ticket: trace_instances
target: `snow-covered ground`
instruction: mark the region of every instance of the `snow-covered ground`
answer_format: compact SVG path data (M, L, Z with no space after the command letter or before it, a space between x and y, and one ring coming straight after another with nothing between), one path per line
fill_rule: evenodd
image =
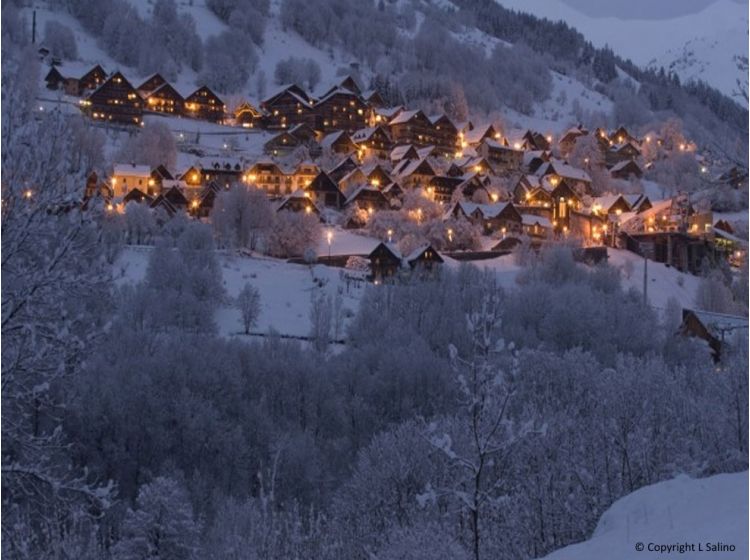
M221 251L219 256L227 302L217 313L219 332L228 337L241 331L239 312L230 303L248 281L260 291L263 308L255 331L263 333L273 330L283 335L306 336L310 330L309 316L312 297L321 293L333 296L338 292L342 295L346 315L352 316L357 310L366 284L347 280L344 269L319 265L312 267L260 256L247 256ZM670 297L676 298L683 307L692 307L700 279L654 262L648 262L648 297L650 305L663 309ZM141 281L145 276L150 247L128 247L122 253L114 267L115 280L120 284ZM633 288L642 293L643 285L643 260L635 254L626 251L610 249L610 264L621 269L624 289ZM512 254L471 262L475 267L492 271L503 288L512 289L521 270ZM378 244L379 240L336 229L332 238L331 255L355 254L366 255ZM325 235L318 248L318 255L327 256L328 247ZM457 268L463 263L445 256L446 267Z
M692 479L685 475L640 489L614 503L602 516L591 540L563 548L547 556L544 560L645 560L671 558L683 560L706 560L711 559L738 560L748 558L748 472L718 475L703 479ZM735 550L709 551L709 545L735 546ZM656 546L691 545L694 550L677 548L656 550ZM641 544L645 550L639 550Z
M282 260L260 257L251 257L219 252L219 258L228 302L219 309L216 318L220 334L230 336L240 333L242 329L240 314L231 304L230 300L235 298L246 283L250 283L259 290L261 298L261 312L255 332L266 333L272 330L283 335L306 336L310 333L310 309L313 295L318 295L322 292L333 297L337 290L343 296L343 306L349 316L356 312L364 289L364 283L347 282L342 276L343 269L318 265L313 267L288 263ZM148 259L152 249L148 247L128 247L122 253L115 265L115 276L119 284L141 282L145 276Z
M700 283L700 278L691 274L683 273L674 268L661 263L649 261L647 267L648 279L647 286L647 295L649 304L654 307L664 309L669 299L674 298L680 303L683 308L693 308L697 290ZM643 294L644 259L634 253L624 250L608 248L609 264L620 269L623 288L627 290L632 288Z

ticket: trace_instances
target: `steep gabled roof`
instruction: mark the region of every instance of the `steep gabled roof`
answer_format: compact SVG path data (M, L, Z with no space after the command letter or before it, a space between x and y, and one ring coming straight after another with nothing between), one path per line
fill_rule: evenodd
M321 171L311 182L307 187L307 189L317 192L325 192L341 194L341 192L335 182L325 172Z

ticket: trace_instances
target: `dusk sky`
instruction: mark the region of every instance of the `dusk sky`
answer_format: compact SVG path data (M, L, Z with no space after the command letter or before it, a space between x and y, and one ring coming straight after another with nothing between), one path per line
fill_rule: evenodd
M697 12L719 0L631 0L627 2L618 2L595 0L562 0L567 4L583 13L595 17L601 17L614 16L625 19L665 19ZM730 0L736 3L747 7L747 0Z

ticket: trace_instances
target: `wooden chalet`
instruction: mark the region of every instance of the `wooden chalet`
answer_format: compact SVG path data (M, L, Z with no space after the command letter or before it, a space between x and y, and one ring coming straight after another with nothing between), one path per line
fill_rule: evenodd
M151 170L147 185L148 185L147 190L148 194L154 196L160 193L165 181L173 181L174 178L164 165L159 165Z
M133 188L123 197L122 202L125 206L130 202L145 203L150 205L153 202L154 198L141 190L137 188Z
M222 191L222 187L214 181L211 181L201 192L190 201L189 210L191 215L200 218L207 218L212 212L217 194Z
M124 196L133 189L138 189L146 193L151 179L151 170L149 166L132 164L115 164L113 167L113 173L111 179L113 194L116 197Z
M311 193L314 201L318 204L329 207L340 208L344 202L344 197L337 185L325 172L320 172L305 190Z
M589 131L579 124L579 125L571 128L564 133L558 142L559 148L561 153L566 156L573 150L578 139L589 134Z
M233 184L242 182L243 166L239 161L229 159L223 160L216 160L204 159L200 161L199 167L201 178L201 184L206 185L213 181L224 188L228 188Z
M347 194L355 188L359 186L366 185L369 183L367 177L360 167L354 169L341 178L338 182L339 189L344 193Z
M403 111L396 117L389 122L390 136L395 144L411 144L417 146L435 145L434 130L433 125L429 118L420 110L414 110L412 111Z
M294 190L306 188L320 172L320 167L316 164L308 161L304 161L299 163L292 173L291 175L293 182L293 188Z
M722 352L729 345L737 339L736 334L747 336L748 328L748 317L716 313L699 310L683 309L682 322L678 331L681 335L703 339L708 344L715 361L719 361Z
M458 177L442 176L436 176L431 178L427 188L432 197L435 202L441 202L445 203L451 201L454 195L454 193L464 182L463 176Z
M479 204L461 201L456 203L451 211L452 215L457 218L464 218L477 225L481 226L485 235L497 232L502 234L517 233L521 233L523 226L523 219L521 214L511 202L500 202L492 204Z
M296 138L303 144L310 146L316 143L317 139L319 138L319 134L307 123L300 123L288 129L289 133Z
M91 171L87 177L84 189L83 199L86 200L99 196L107 200L111 199L113 195L110 189L105 182L100 179L96 171Z
M359 158L362 159L372 155L380 159L387 159L393 147L393 143L386 129L381 126L376 126L358 130L353 133L351 137L352 142L355 144Z
M628 203L632 211L638 213L645 211L652 208L652 204L648 196L644 194L625 194L621 196L623 196Z
M171 219L178 211L161 193L153 201L150 205L150 207L154 212L155 218L158 224L162 225Z
M178 180L185 182L190 187L196 188L202 186L204 183L205 177L202 166L198 165L193 165L179 175Z
M701 273L701 268L704 258L712 255L714 250L712 245L708 239L690 235L684 232L674 231L658 231L631 233L621 231L620 236L622 245L629 250L656 262L667 264L681 271L696 274Z
M625 160L614 165L610 170L610 174L613 178L627 180L633 177L640 179L643 175L643 171L636 161L632 160Z
M375 187L382 188L392 182L389 172L380 164L375 164L377 165L363 167L362 170L366 175L368 183Z
M290 194L285 196L279 203L276 209L276 212L287 211L309 214L320 215L320 211L311 199L308 193L301 190L297 190Z
M168 83L166 79L158 73L155 73L147 79L140 85L137 88L138 92L145 98L151 93Z
M283 130L274 136L264 144L264 152L269 155L276 156L283 156L287 155L297 148L302 146L302 141L286 130Z
M452 156L460 146L458 130L454 123L444 114L430 116L429 119L432 125L432 143L439 153L444 156Z
M592 213L602 215L619 215L623 213L631 211L631 207L625 196L618 194L614 194L593 198L591 207Z
M410 144L396 146L392 149L389 155L389 159L394 163L400 162L402 160L407 159L411 159L415 160L420 158L419 152L417 150L414 146Z
M279 195L283 193L291 194L293 182L291 177L288 177L276 163L269 161L259 161L252 166L243 177L244 182L250 185L254 185L265 190L268 195Z
M365 127L367 107L358 94L344 87L337 87L330 91L311 107L314 114L313 128L326 132L334 130L343 130L350 133Z
M429 272L434 270L437 265L443 264L444 261L440 255L428 244L419 247L410 253L405 259L408 264L413 270L423 272Z
M554 188L558 182L565 180L571 188L573 188L578 192L587 194L591 192L591 179L586 171L571 166L559 160L552 160L540 166L536 173L541 178L547 178Z
M185 107L185 115L193 118L215 122L223 122L226 108L224 103L211 89L206 86L202 86L185 98L184 109Z
M350 156L348 156L341 161L334 167L327 172L327 175L336 183L351 172L359 167L358 163Z
M609 137L611 141L615 144L619 144L630 143L637 145L640 143L638 139L629 132L625 127L621 125L621 126L611 133Z
M383 193L389 201L392 206L397 205L402 198L404 194L404 189L396 182L392 182L384 187L382 190Z
M116 72L103 83L81 102L81 107L84 112L95 120L123 124L138 125L142 123L144 101L136 90L120 72Z
M605 153L605 164L610 167L617 165L618 163L630 161L640 157L641 153L640 148L631 142L624 142L626 143L617 144L610 146Z
M462 149L468 146L478 147L484 140L491 140L500 141L502 137L501 133L491 124L487 124L482 126L478 126L466 132L459 135Z
M51 90L57 90L62 88L64 89L66 84L67 78L65 78L55 65L51 67L51 68L44 78L46 83L46 87Z
M179 116L184 114L185 110L185 100L174 87L168 83L164 83L146 96L146 104L145 106L147 110L166 114Z
M261 109L266 112L266 126L271 129L287 128L296 124L303 122L315 127L315 114L312 109L314 101L301 87L293 84L284 87L260 103Z
M523 160L523 152L506 146L496 140L486 139L477 147L477 152L491 164L496 174L503 175L519 170Z
M78 94L80 95L85 92L95 90L107 80L107 74L101 66L97 64L82 76L78 80Z
M522 137L525 141L529 150L540 150L545 151L550 149L550 139L541 133L535 131L527 130Z
M180 188L176 186L172 186L163 193L162 193L165 200L169 202L176 210L180 210L187 211L189 206L189 202Z
M361 97L370 108L383 108L386 104L385 100L382 96L379 91L375 90L369 90L362 93Z
M357 82L351 75L346 75L338 84L334 86L325 93L324 96L339 88L344 89L359 96L362 96L362 91Z
M320 142L320 146L324 153L326 152L334 154L351 154L356 152L357 148L355 144L348 135L342 130L328 133Z
M576 190L569 184L567 180L563 179L558 182L550 192L550 196L552 201L552 211L553 225L556 231L561 231L565 232L569 231L570 227L571 212L580 210L582 203L581 199Z
M531 214L522 214L523 233L532 238L545 239L551 237L553 230L552 224L548 218L543 216Z
M263 125L264 114L258 109L247 101L242 101L234 110L233 114L234 114L235 123L245 128L255 128Z
M347 207L354 205L371 212L377 210L387 209L389 206L389 201L385 196L378 188L367 185L361 185L352 191L347 198L344 204Z
M397 275L401 268L402 264L402 255L396 246L390 243L381 242L368 256L370 262L371 278L377 283L385 281Z
M400 162L398 166L394 168L394 173L398 178L399 183L405 188L414 189L412 188L427 187L432 178L436 176L436 172L430 164L427 159L410 160L405 159Z

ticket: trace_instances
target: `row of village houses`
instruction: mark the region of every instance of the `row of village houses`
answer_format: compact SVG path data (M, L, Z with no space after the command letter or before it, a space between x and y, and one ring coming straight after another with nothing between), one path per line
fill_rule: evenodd
M345 227L362 227L373 212L398 208L406 190L420 189L424 196L445 205L447 217L466 219L478 225L483 233L498 238L498 248L506 246L503 242L524 233L537 241L561 235L581 238L590 244L623 244L660 262L669 262L681 269L696 270L708 252L730 255L745 251L747 245L735 236L728 223L713 223L711 213L699 212L683 198L655 202L640 194L620 194L592 197L589 177L585 172L553 158L529 166L510 193L498 187L488 162L479 155L448 162L431 156L429 151L410 146L405 149L394 149L392 160L361 162L352 156L346 156L336 165L324 171L317 164L307 161L288 169L271 160L256 161L250 165L230 160L204 160L178 173L172 173L163 166L155 168L129 164L117 164L110 179L102 182L93 174L87 186L87 197L99 193L120 209L130 201L143 202L172 214L182 209L198 217L209 216L217 193L235 183L263 189L274 202L278 211L287 210L322 215L353 209L362 212L346 212ZM482 204L471 201L484 199L488 202Z
M81 110L96 120L132 124L141 124L145 112L168 114L248 127L280 131L264 147L270 156L282 156L300 146L307 146L313 155L325 149L339 154L356 152L361 156L373 154L384 158L396 146L432 147L438 155L459 158L465 155L482 155L494 166L509 170L517 169L524 152L549 152L553 145L553 136L534 131L513 131L505 135L491 125L476 127L470 122L456 124L444 114L428 115L418 110L407 110L403 106L387 107L377 91L362 91L354 79L348 76L317 99L296 85L285 86L255 107L246 101L240 102L230 114L223 100L208 87L202 86L185 97L160 75L155 73L136 88L119 71L109 75L98 64L80 77L65 76L60 68L53 66L46 77L47 86L80 97ZM639 139L621 127L611 133L598 128L594 132L614 176L625 178L631 175L640 176L643 171L639 162L642 143L652 138ZM564 157L571 151L577 139L590 133L579 125L567 131L556 141Z

